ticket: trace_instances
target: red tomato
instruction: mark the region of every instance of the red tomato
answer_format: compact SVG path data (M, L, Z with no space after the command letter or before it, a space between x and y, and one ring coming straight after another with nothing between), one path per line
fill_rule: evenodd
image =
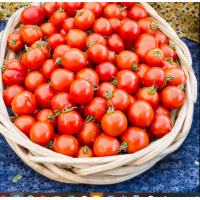
M112 33L115 34L113 33L118 34L119 34L119 28L121 23L119 19L117 18L111 18L107 21L109 21L112 27Z
M128 9L137 4L135 3L137 2L119 2L122 7L126 7Z
M89 102L93 99L94 93L94 91L91 83L88 81L84 79L77 79L71 84L70 89L70 98L76 103L81 104L85 104Z
M44 21L45 17L45 13L43 9L41 7L37 6L32 6L27 8L26 8L22 11L21 16L21 22L25 25L39 25Z
M88 35L87 34L87 33L79 29L72 29L74 30L70 30L67 35L66 37L66 41L69 46L73 48L77 48L81 50L87 49L86 48L86 40Z
M154 85L155 88L160 88L164 86L166 78L164 71L161 68L157 67L153 67L151 68L145 72L143 79L145 84L150 87L150 86Z
M119 33L121 37L125 40L135 40L140 34L140 28L138 24L138 23L133 20L126 20L122 22L119 28Z
M142 129L147 133L149 139L149 143L150 143L155 139L155 135L154 135L150 132L148 127Z
M137 21L141 19L146 18L148 14L146 10L143 6L137 4L133 6L132 6L128 13L128 17L133 20Z
M117 73L117 69L113 63L109 62L102 62L104 63L100 63L99 66L98 64L95 70L98 75L101 82L107 82L112 81L114 77L115 77Z
M136 69L135 68L139 62L138 56L133 52L131 51L126 50L121 52L120 52L117 57L116 62L116 64L120 71L121 70L126 69L132 70Z
M170 115L170 110L166 108L161 104L158 104L154 109L154 113L155 115L162 114L167 115L170 119L171 113Z
M73 136L71 135L61 135L56 141L54 145L54 150L55 152L63 154L69 156L73 157L77 154L79 146L78 140Z
M154 32L153 35L157 41L159 45L164 44L168 44L168 39L166 35L164 33L160 32Z
M119 89L121 89L125 91L129 94L132 94L136 92L139 86L139 79L137 75L133 72L129 70L121 70L121 71L117 73L116 79L118 80L117 87Z
M23 85L27 72L27 71L23 63L18 60L14 59L10 59L6 64L6 66L1 68L2 73L3 72L2 76L2 80L4 84L4 85L8 86L16 84L19 85Z
M84 68L84 67L86 63L86 58L83 52L78 49L74 48L73 48L69 50L63 54L62 59L62 63L63 67L71 71L77 72Z
M50 79L50 77L53 71L60 68L59 65L55 64L54 63L53 59L49 59L47 60L43 63L41 71L44 76L48 79Z
M47 19L50 19L51 15L56 11L56 6L55 8L56 4L55 2L44 2L43 6L42 4L42 9L44 10L45 16Z
M87 121L86 123L85 121L82 127L77 134L77 138L80 143L80 144L89 146L93 146L93 144L95 140L100 134L101 132L99 128L95 122L91 121Z
M176 109L182 106L185 101L185 93L179 88L175 86L168 86L162 90L161 95L161 99L162 103L164 106L165 107L169 109Z
M102 133L102 134L98 136L95 140L93 147L93 151L96 157L98 157L113 156L119 154L120 144L119 140L115 137Z
M163 114L159 114L155 116L151 124L150 123L149 129L151 132L153 134L158 137L162 137L168 133L172 130L172 125L171 121L169 117Z
M121 149L127 151L129 153L134 153L139 151L147 147L149 143L149 138L147 134L143 129L136 127L128 127L126 131L121 135L122 144L121 145Z
M171 64L165 59L164 58L163 63L161 66L161 69L165 70L164 71L171 68L180 68L177 66L172 66L172 64Z
M84 55L86 59L85 68L94 68L95 67L95 63L89 59L88 54L87 56L87 52L86 51Z
M60 138L60 135L56 133L55 132L53 139L45 146L46 148L51 150L54 151L54 146L56 141L59 136Z
M37 114L43 109L41 108L38 106L37 106L33 113L32 112L31 116L36 119Z
M31 92L27 91L23 91L19 93L18 93L14 98L12 102L12 109L15 114L20 115L29 115L33 113L37 106L36 98L34 96Z
M75 15L76 15L77 10L83 9L82 8L84 4L83 2L65 2L64 5L66 10L69 14L74 16Z
M106 61L113 63L115 66L116 62L116 58L117 56L114 51L112 51L108 50L109 54L108 56L108 60Z
M84 9L90 10L94 13L95 17L96 18L97 18L101 15L102 11L102 5L101 7L100 3L94 2L86 2L83 6Z
M103 11L107 5L108 7L109 3L110 2L97 2L101 5L102 9Z
M43 23L40 27L40 29L43 34L43 36L49 37L54 34L58 32L58 31L54 24L52 23Z
M103 11L103 17L108 18L106 19L115 18L121 19L121 11L119 6L115 4L109 4L108 7L107 5Z
M38 104L41 108L51 108L51 102L53 98L56 95L56 91L48 84L50 83L45 83L41 85L36 89L34 94Z
M154 117L154 112L152 107L148 102L141 100L140 100L131 104L127 112L127 117L130 123L135 126L142 127L148 127L152 121Z
M163 51L163 52L166 58L172 58L174 62L177 58L177 55L175 51L175 45L171 45L163 44L158 47Z
M126 40L125 43L125 48L126 50L135 51L135 46L134 48L135 43L135 40L131 41L132 40Z
M107 42L105 38L101 35L97 33L93 33L89 35L86 40L86 46L89 47L91 43L95 44L96 43L100 43L106 46L107 46Z
M21 35L20 35L16 33L11 33L13 34L9 34L7 41L8 48L13 51L19 51L24 46L24 42Z
M131 101L131 103L133 103L137 100L136 99L134 96L130 95L129 94Z
M36 71L32 71L31 73L30 71L26 77L25 82L25 86L27 90L33 93L34 93L38 86L39 86L44 83L47 83L47 81L43 74L39 73L41 72Z
M112 28L111 23L105 18L101 17L97 19L96 19L93 25L93 31L94 33L98 33L104 36L108 36L112 34Z
M66 19L63 24L63 29L65 30L66 34L71 30L73 29L77 29L76 28L74 21L74 18L72 17L70 17Z
M113 34L109 36L107 40L107 46L109 50L113 51L117 54L124 50L125 48L125 43L121 37L117 34Z
M43 64L46 58L45 59L45 55L42 49L38 48L34 48L36 49L32 49L28 51L24 54L23 54L22 58L22 62L27 69L34 70L38 70Z
M65 9L64 2L56 2L55 6L57 10L63 8L61 9Z
M74 77L74 73L66 69L58 69L54 71L53 71L52 75L51 73L50 81L53 88L58 92L64 92L68 91L71 85L75 78Z
M95 157L93 151L90 147L84 146L80 146L78 151L75 157L76 158L86 158Z
M140 19L138 22L140 28L140 32L141 34L146 33L151 34L155 33L158 29L158 25L157 25L156 21L150 18L142 18L144 19Z
M48 38L48 43L51 49L55 49L57 46L62 45L66 43L66 39L65 36L59 33L56 33L52 35Z
M169 63L171 64L171 68L179 68L178 64L174 62L171 62L173 63Z
M59 31L59 33L66 36L67 34L63 28L60 28Z

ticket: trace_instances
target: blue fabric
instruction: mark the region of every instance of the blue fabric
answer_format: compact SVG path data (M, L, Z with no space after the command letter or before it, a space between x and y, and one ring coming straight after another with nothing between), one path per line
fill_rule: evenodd
M130 192L139 193L190 193L199 192L199 166L195 164L195 160L199 161L199 93L198 95L198 100L195 105L193 121L189 135L180 148L176 151L170 154L163 159L146 172L136 177L121 183L110 185L106 185L66 184L51 180L38 173L25 164L14 152L7 143L3 136L0 133L0 184L1 192L16 193L16 192L48 193L90 193L94 192L111 193L132 193ZM198 82L199 82L199 45L185 38L181 38L189 48L192 56L193 66ZM12 178L18 174L23 174L23 178L16 183L12 183ZM5 20L0 23L0 30L3 30L6 24Z

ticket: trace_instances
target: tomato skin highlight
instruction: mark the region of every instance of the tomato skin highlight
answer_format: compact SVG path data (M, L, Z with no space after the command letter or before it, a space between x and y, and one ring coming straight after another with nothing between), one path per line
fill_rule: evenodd
M43 34L43 36L45 36L49 37L54 34L57 33L58 33L58 31L54 24L52 23L43 23L40 27L41 31Z
M97 33L93 33L89 35L86 40L86 45L88 48L90 43L96 44L94 43L100 43L106 46L107 46L107 40L101 35Z
M88 158L95 157L92 149L91 148L86 146L87 147L83 146L80 146L76 155L75 158ZM88 152L86 153L84 152L85 150L86 148Z
M52 35L48 38L48 43L51 49L54 49L58 46L66 43L66 41L65 36L59 33L56 33Z

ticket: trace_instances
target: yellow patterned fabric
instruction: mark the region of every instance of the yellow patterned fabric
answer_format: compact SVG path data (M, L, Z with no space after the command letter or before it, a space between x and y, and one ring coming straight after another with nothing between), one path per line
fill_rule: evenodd
M182 37L186 37L189 39L199 43L199 3L197 2L151 2L153 3L149 3L158 13L161 16L172 26L177 33L180 38ZM6 20L8 20L11 15L20 7L25 3L16 3L14 2L10 3L0 2L0 22L2 17Z

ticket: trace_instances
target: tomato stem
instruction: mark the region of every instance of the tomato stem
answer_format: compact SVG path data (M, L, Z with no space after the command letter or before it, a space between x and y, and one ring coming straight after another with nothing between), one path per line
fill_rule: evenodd
M95 121L96 120L94 116L90 115L88 115L85 121L86 121L86 123L90 121Z
M99 128L101 128L101 123L96 123Z
M108 91L106 91L106 97L107 99L111 99L113 95L112 96L112 92Z
M111 101L110 102L108 108L107 113L113 113L115 109Z
M122 142L120 146L120 149L118 150L122 151L126 151L128 147L128 144L126 142Z
M89 152L89 150L87 146L86 145L83 149L83 153L88 154Z
M109 36L102 36L107 39Z
M40 39L39 41L37 41L35 45L37 46L35 47L40 47L45 46L50 48L48 44L48 42L44 41L46 42L42 42Z
M174 50L175 50L175 44L169 44L170 47Z
M137 64L133 64L131 68L133 71L138 71L139 69Z
M88 45L87 45L90 49L93 45L93 43L92 42L88 42Z
M154 29L152 30L159 28L157 27L159 26L154 23L151 24L151 29Z
M40 27L36 25L35 26L34 24L33 29L37 31L40 30Z
M14 45L15 45L17 41L15 39L11 39L11 43L9 44Z
M162 53L158 50L156 50L154 53L154 57L158 56L159 58L161 54Z
M78 108L77 107L73 107L69 108L67 104L66 107L62 109L62 112L65 113L69 112L76 108L77 110Z
M7 68L3 65L1 68L1 72L4 73L6 69Z
M61 113L62 112L58 109L56 109L55 111L54 109L55 116L58 117Z
M125 6L124 7L120 6L120 11L122 12L126 9L128 8Z
M117 58L118 54L115 54L115 58Z
M118 82L118 81L116 77L112 77L114 78L113 81L110 82L115 85L117 88Z
M53 113L50 113L47 118L49 119L47 120L53 120L54 118L54 117Z
M92 29L90 29L85 32L89 35L93 33Z
M167 57L169 58L164 58L171 64L173 62L173 58Z
M43 39L47 42L48 41L48 37L46 36L44 36Z
M64 12L65 10L65 8L64 7L60 7L58 10L58 12Z
M184 89L184 88L183 84L176 86L183 91Z
M135 52L135 46L134 46L129 49L134 52Z
M31 50L31 48L26 45L25 44L25 49L27 52Z
M148 88L148 93L153 94L155 94L157 90L154 86L155 86L155 80L152 86Z
M59 58L56 58L55 64L62 65L62 58L58 57Z
M77 13L75 13L79 16L81 16L83 12L83 10L77 10Z
M53 146L53 140L49 140L51 141L45 146L48 147L52 148Z
M51 83L52 82L49 82L49 86L52 87L53 87Z

